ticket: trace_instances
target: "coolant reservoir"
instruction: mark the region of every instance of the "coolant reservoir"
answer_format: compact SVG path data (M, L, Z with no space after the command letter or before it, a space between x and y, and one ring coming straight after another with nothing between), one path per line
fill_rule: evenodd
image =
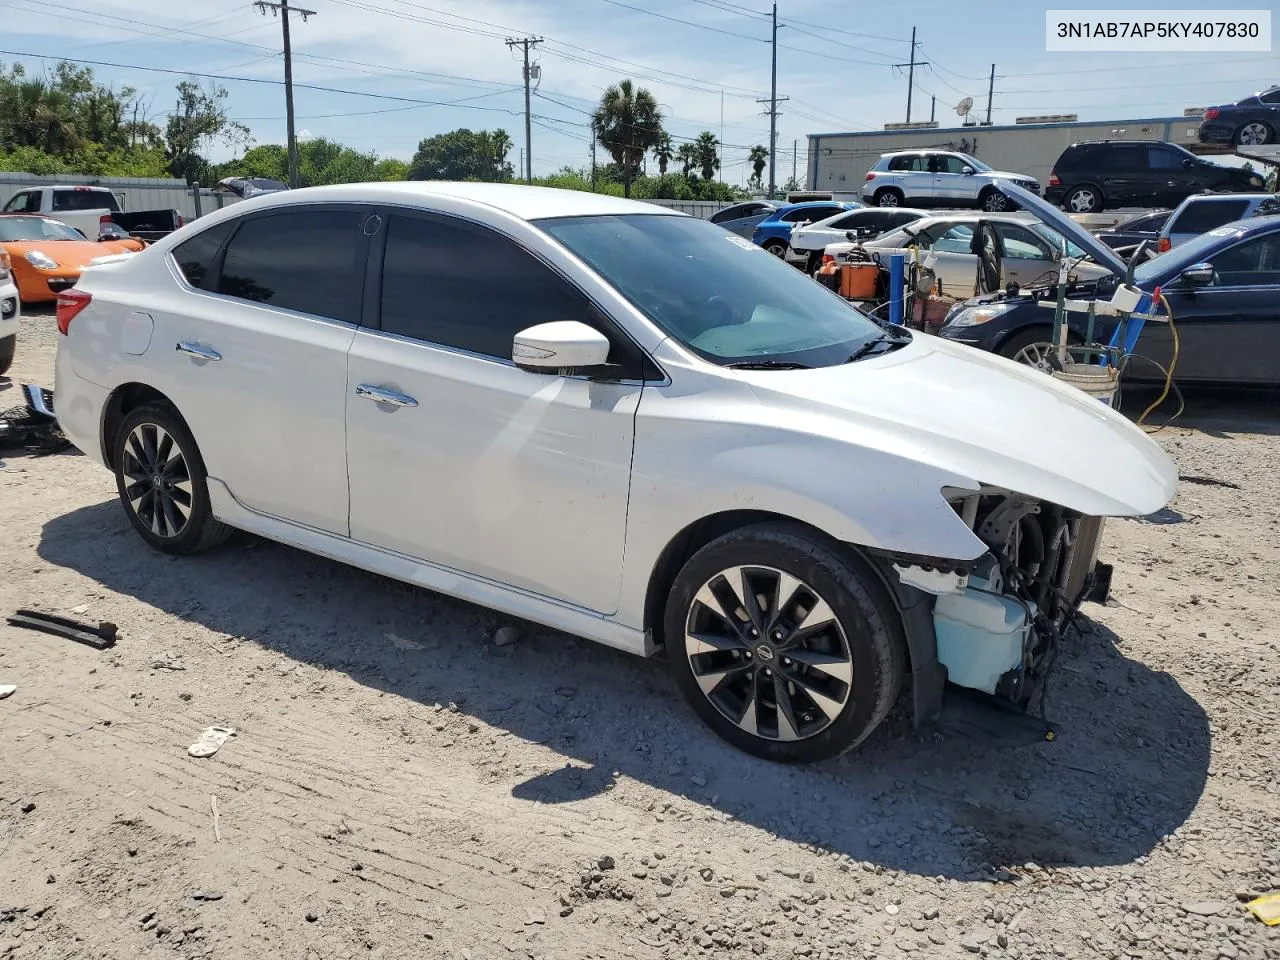
M974 576L964 591L937 597L933 613L939 660L947 669L949 680L958 685L980 690L990 694L995 693L1000 678L1006 673L1020 666L1030 629L1028 607L1014 598L988 591L988 582Z

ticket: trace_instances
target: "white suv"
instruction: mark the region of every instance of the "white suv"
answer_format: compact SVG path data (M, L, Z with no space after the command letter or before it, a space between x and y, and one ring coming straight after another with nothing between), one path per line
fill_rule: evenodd
M745 750L779 760L818 760L855 746L884 718L910 671L918 716L935 715L948 674L1025 709L1038 689L1083 591L1073 576L1094 563L1083 516L1151 514L1172 497L1177 471L1158 445L1120 415L1062 382L959 344L884 329L781 260L718 226L647 204L586 193L501 184L404 182L311 188L252 198L206 217L129 259L92 267L59 300L56 396L59 423L78 448L113 471L127 520L152 548L179 555L215 545L234 527L643 655L664 649L681 689L707 724ZM961 622L1002 624L989 641Z
M1015 205L994 186L1000 182L1011 182L1036 194L1040 193L1040 184L1035 179L1019 174L996 171L972 156L963 153L932 150L916 150L884 154L866 175L861 197L868 203L886 207L975 207L991 212L1013 210Z

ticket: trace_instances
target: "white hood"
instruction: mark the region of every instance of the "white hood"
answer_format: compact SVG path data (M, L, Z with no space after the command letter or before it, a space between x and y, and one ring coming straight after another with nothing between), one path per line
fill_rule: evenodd
M882 450L979 483L1004 488L1092 516L1148 515L1167 504L1176 490L1176 467L1161 447L1121 414L1040 371L961 345L916 333L913 343L888 354L830 368L792 371L759 371L746 374L763 407L808 429L861 446Z

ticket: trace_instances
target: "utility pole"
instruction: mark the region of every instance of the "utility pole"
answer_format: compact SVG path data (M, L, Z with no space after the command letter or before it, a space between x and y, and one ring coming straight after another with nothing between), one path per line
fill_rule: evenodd
M778 98L777 93L777 8L774 2L772 17L772 57L771 80L771 96L767 99L757 99L757 103L769 105L770 129L770 142L768 151L769 163L769 178L768 199L774 199L776 187L775 165L777 142L777 103L788 101L788 97Z
M270 0L256 0L255 5L264 16L269 8L274 16L279 16L282 23L286 102L289 186L296 189L299 185L297 147L295 129L290 30L290 13L296 13L302 16L305 23L316 11L290 7L287 0L281 0L277 3Z
M510 48L521 46L523 53L523 73L525 100L525 136L524 165L526 183L532 182L531 118L530 83L532 78L529 57L530 49L543 41L539 38L526 37L521 39L506 38L506 45Z
M793 140L793 171L791 179L793 183L797 183L798 161L798 138Z
M911 43L910 58L908 63L892 65L897 68L907 67L909 71L906 118L906 122L911 123L912 98L914 81L914 66L928 66L929 62L916 60L916 49L918 45L916 38L916 28L913 26Z
M936 96L931 96L931 100L930 121L931 123L935 121L936 113Z
M593 129L591 144L591 188L593 193L596 192L597 184L596 142L596 137Z
M986 115L986 122L989 126L991 121L994 84L996 65L992 63L991 68L989 84L988 101Z

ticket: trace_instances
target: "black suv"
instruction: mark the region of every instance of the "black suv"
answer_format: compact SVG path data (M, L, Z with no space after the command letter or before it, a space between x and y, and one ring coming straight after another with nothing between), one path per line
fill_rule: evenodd
M1188 196L1205 191L1258 191L1265 183L1256 173L1207 162L1177 145L1163 141L1105 140L1072 144L1059 157L1052 170L1044 194L1045 199L1071 213L1096 213L1108 207L1151 206L1175 207Z

